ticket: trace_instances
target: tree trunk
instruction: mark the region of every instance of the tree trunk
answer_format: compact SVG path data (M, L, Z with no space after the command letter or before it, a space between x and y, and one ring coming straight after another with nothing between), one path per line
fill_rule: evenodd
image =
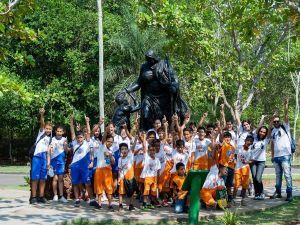
M103 36L102 17L102 0L97 0L98 14L98 34L99 54L99 107L100 117L104 118L104 77L103 58ZM103 133L104 129L104 124L102 124L101 126L101 130Z

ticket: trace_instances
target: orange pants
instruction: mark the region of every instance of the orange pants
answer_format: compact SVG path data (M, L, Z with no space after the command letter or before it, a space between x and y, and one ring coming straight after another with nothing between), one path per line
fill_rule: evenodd
M146 177L144 180L144 192L143 194L147 196L151 194L153 196L157 196L157 177Z
M215 199L216 197L216 189L214 189L202 188L200 192L200 197L203 202L208 206L214 206L216 203Z
M247 189L249 188L250 176L250 170L249 166L247 166L236 170L235 172L234 181L234 188L237 189L238 189L241 185L243 189Z
M108 167L104 167L102 168L97 168L95 173L94 180L94 189L95 193L99 195L103 193L104 190L107 194L112 194L113 192L113 182L112 169Z

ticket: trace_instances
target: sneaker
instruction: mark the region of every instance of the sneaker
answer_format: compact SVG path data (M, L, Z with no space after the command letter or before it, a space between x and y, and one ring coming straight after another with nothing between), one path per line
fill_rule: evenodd
M58 195L54 195L53 200L54 201L58 201Z
M265 195L263 193L261 194L257 197L257 200L264 200L265 199Z
M38 201L36 197L32 197L30 200L30 204L35 205L39 202Z
M129 206L129 211L135 211L135 207L131 204Z
M293 201L292 193L287 193L287 196L286 201L291 202Z
M40 197L37 199L38 203L44 203L42 204L47 203L47 199L44 197Z
M90 201L89 204L90 206L97 207L99 205L97 201L94 199Z
M158 200L153 200L155 201L151 201L151 205L158 208L162 207L162 206Z
M167 199L164 199L162 202L162 206L165 207L169 207L171 205L169 204Z
M80 200L78 198L75 202L74 206L76 207L80 207Z
M259 195L256 194L253 199L255 200L259 200Z
M119 204L119 210L120 212L124 211L123 205L121 204Z
M276 190L272 196L270 196L270 199L282 198L282 196L280 192L279 194Z
M146 206L148 209L155 209L155 206L151 204L150 204Z
M114 210L114 209L112 205L109 205L108 208L108 210L113 212Z
M63 203L67 203L69 201L63 196L58 200Z

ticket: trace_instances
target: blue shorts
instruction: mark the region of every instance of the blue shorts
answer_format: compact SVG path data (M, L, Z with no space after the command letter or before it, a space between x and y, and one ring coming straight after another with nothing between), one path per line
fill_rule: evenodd
M51 159L51 165L53 169L54 173L54 175L64 175L65 167L65 166L64 162L62 162L58 160L53 159L52 161Z
M85 184L91 184L90 176L89 170L87 166L78 165L74 165L72 166L71 167L71 176L72 184L74 185Z
M31 180L46 180L47 178L47 159L39 157L34 156L32 159L31 172Z

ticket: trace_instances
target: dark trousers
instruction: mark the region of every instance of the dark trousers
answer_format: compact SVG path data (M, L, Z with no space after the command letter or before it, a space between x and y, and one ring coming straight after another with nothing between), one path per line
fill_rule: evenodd
M252 175L253 183L255 192L255 196L259 195L263 193L263 189L262 176L264 171L265 165L265 161L254 161L254 162L250 164L250 167Z

